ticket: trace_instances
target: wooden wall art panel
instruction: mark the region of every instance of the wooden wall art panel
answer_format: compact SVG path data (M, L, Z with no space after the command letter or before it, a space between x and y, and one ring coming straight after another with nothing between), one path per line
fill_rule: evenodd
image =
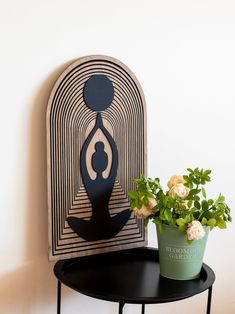
M49 258L53 260L94 254L104 252L124 249L146 245L146 230L142 221L135 218L129 209L130 205L127 193L130 189L134 189L132 179L139 177L140 173L146 173L146 117L145 102L142 90L135 76L126 66L116 59L105 56L88 56L79 59L68 67L57 80L50 95L47 111L47 144L48 166L48 196L49 218Z

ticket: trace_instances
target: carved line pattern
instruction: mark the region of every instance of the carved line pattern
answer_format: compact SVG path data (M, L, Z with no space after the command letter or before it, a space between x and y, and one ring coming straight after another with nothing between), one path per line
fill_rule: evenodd
M113 103L106 111L102 112L102 118L107 120L113 128L113 137L117 145L119 156L119 165L115 184L109 205L111 216L122 210L130 207L127 195L127 191L134 188L132 180L145 170L145 149L144 134L145 130L144 109L144 104L137 86L128 72L119 65L109 60L95 59L80 64L72 69L63 79L58 86L51 103L49 117L49 140L50 180L51 202L50 206L52 239L51 248L52 256L83 252L81 255L92 254L87 252L98 251L108 247L118 247L132 243L143 243L145 239L144 224L132 216L121 232L112 239L93 242L88 242L77 236L65 221L68 214L89 219L91 212L91 206L81 179L79 158L82 145L86 137L85 133L89 125L96 118L96 113L90 110L85 104L83 98L83 87L88 78L95 74L105 74L113 83L115 94Z

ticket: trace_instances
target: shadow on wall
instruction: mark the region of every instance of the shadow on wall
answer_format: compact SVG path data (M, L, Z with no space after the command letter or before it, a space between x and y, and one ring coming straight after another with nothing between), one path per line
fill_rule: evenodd
M29 135L28 172L28 178L26 181L28 185L27 198L27 214L25 246L24 262L24 266L10 273L5 274L1 279L1 286L0 290L1 300L0 313L7 313L27 314L36 313L52 313L56 311L56 281L53 272L54 263L48 261L48 222L47 189L46 136L46 113L47 105L50 93L53 86L58 77L71 62L61 66L50 75L44 82L36 94L31 107L28 135Z

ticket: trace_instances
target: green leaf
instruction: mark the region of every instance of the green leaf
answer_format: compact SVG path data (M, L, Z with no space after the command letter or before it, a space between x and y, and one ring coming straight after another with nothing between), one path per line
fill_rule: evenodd
M185 225L186 222L185 221L183 218L179 218L175 220L177 221L176 222L179 226L184 225Z
M164 212L164 215L167 221L170 222L171 222L172 218L172 214L170 210L168 209L167 208Z
M204 179L208 182L212 181L210 180L212 179L208 176L205 176Z
M136 206L139 210L141 208L143 204L142 203L140 200L136 200Z
M218 201L220 202L224 202L225 201L225 197L221 195L220 194Z
M216 225L221 229L226 229L227 228L227 224L226 223L223 219L219 218L217 221Z
M215 202L211 199L208 200L208 205L210 206Z
M194 198L194 200L199 202L200 201L200 197L197 195L196 195L192 198Z
M196 185L200 184L200 180L196 178L194 178L192 179L193 183L198 184Z
M133 210L136 206L137 208L137 201L135 200L134 199L131 203L131 207Z
M212 218L210 219L209 219L207 223L209 227L210 225L211 229L212 231L212 228L214 228L217 222L216 219Z
M201 206L199 202L198 201L194 201L194 206L198 209L200 210Z
M144 197L143 200L142 200L144 205L147 206L148 206L149 202L148 198L146 197Z
M187 227L187 226L185 223L184 225L180 225L178 228L181 232L185 232Z
M188 200L187 205L188 208L191 208L193 201L194 200Z
M187 175L183 175L184 180L188 182L190 181L189 177Z
M207 225L207 219L204 217L203 216L201 223L203 225Z
M208 169L209 170L205 170L204 172L204 175L209 175L212 171Z
M201 187L203 197L206 198L206 192L204 187Z
M194 216L191 215L186 215L184 219L186 224L187 223L188 223L192 221L192 217Z
M193 170L191 168L187 168L187 171L191 173L193 173Z
M191 211L193 215L193 219L191 220L200 220L200 211L197 211L199 210L194 207L192 211L191 209Z
M209 207L208 202L205 200L203 200L202 203L202 209L203 211L207 211Z
M201 189L191 189L189 193L189 197L193 196L194 195L199 194L201 191Z
M158 224L159 228L159 232L162 233L163 233L164 229L163 224L159 222Z
M129 197L133 199L137 197L138 196L138 192L136 191L129 191L128 193Z

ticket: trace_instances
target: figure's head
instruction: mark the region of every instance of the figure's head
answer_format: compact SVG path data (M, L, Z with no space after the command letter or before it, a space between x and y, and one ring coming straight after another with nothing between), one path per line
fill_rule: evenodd
M95 146L95 150L98 151L104 151L104 143L100 141L96 143Z
M89 78L85 84L83 92L84 99L86 104L91 110L96 111L102 111L107 109L111 104L113 100L114 96L114 88L112 83L110 79L105 75L99 75L101 74L97 75L94 75Z

